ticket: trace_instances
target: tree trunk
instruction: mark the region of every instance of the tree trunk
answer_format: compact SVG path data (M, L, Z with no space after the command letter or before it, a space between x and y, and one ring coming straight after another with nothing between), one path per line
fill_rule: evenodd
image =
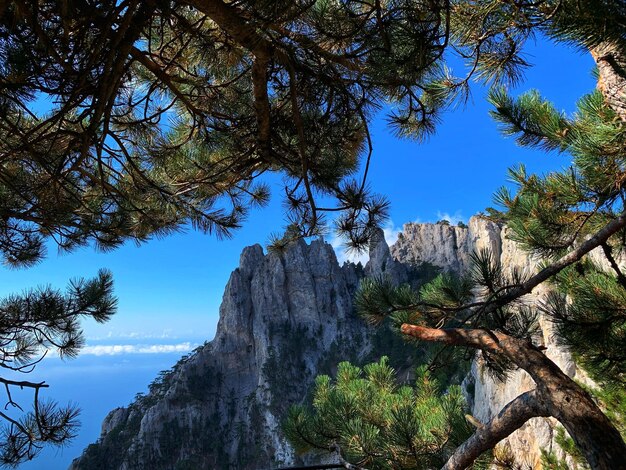
M528 341L511 337L502 333L487 330L449 329L437 329L405 324L400 328L403 333L419 339L475 348L502 355L530 374L537 386L536 397L547 414L556 418L566 429L587 460L593 470L626 470L626 446L618 431L598 407L588 393L560 370L558 366Z
M529 419L547 415L545 408L537 399L537 390L532 390L519 396L508 404L488 423L479 428L468 440L456 449L454 453L448 460L441 470L455 470L467 468L484 452L494 447L499 442L507 437L526 423Z
M598 68L599 76L597 88L603 95L608 105L615 111L622 121L626 121L626 54L613 44L604 42L590 50L592 56L596 62Z

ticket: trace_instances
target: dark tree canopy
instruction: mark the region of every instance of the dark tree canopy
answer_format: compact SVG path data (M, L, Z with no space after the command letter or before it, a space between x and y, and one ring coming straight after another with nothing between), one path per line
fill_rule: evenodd
M351 2L291 2L271 1L226 3L222 1L161 2L138 1L13 1L0 8L0 59L2 80L0 130L2 134L0 180L7 195L0 210L5 221L1 242L8 259L24 264L37 258L41 250L40 235L52 235L66 249L93 239L102 247L114 246L127 238L145 239L155 233L165 233L189 222L203 230L224 235L239 226L249 206L266 202L269 188L254 181L265 172L276 171L285 175L285 198L294 223L305 236L317 233L325 208L343 212L339 225L358 244L364 244L370 228L385 216L385 199L368 195L363 179L353 178L363 156L368 158L368 118L386 101L399 105L390 120L401 133L418 122L427 122L433 109L422 97L422 84L442 74L440 59L448 38L446 2L435 1ZM318 197L331 194L338 203L331 208L317 207Z
M226 236L241 223L250 207L267 202L268 188L257 180L266 172L279 172L285 177L285 196L294 237L318 233L328 209L339 214L339 226L357 246L366 242L370 230L386 216L387 201L369 194L364 180L371 151L367 121L386 100L399 104L392 121L400 129L428 119L431 111L419 84L442 74L440 59L448 38L447 3L396 1L385 4L354 2L299 2L41 1L0 2L0 251L9 266L31 266L44 256L47 238L66 250L92 242L100 249L112 248L129 239L140 241L170 232L189 223L202 230ZM83 339L76 318L86 314L104 322L114 310L110 278L104 273L98 280L72 286L66 295L44 289L5 299L2 331L5 366L25 373L32 369L46 350L55 350L67 356L75 354ZM2 455L6 464L33 457L44 442L61 444L73 434L77 411L50 407L38 400L45 383L28 383L36 395L34 409L20 418L2 415L8 424ZM316 203L329 197L336 205L322 208ZM8 387L26 384L2 379ZM9 405L16 405L7 389Z
M313 235L322 228L325 211L338 212L337 227L357 248L367 241L370 231L386 214L387 201L368 192L365 182L371 149L367 122L382 105L392 104L388 123L396 134L422 139L434 130L442 109L467 97L469 77L496 83L518 81L526 65L521 46L537 32L593 50L603 59L609 46L623 40L623 7L620 2L525 1L487 0L472 2L439 0L349 1L92 1L66 0L58 2L32 1L3 2L0 6L0 133L2 139L0 248L9 262L27 264L39 258L43 249L41 237L52 236L66 249L92 240L102 248L114 247L127 238L144 240L154 234L164 234L189 222L203 230L225 236L240 225L250 207L266 202L270 192L259 177L268 172L280 172L285 178L285 199L291 221L301 235ZM454 77L444 63L444 52L462 57L468 64L467 77Z

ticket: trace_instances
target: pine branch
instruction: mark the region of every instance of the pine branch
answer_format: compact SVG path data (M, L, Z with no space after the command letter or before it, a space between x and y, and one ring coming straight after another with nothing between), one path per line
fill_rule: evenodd
M512 289L495 300L484 308L483 313L488 313L515 300L524 295L531 293L534 288L551 278L568 266L578 261L588 253L608 240L611 236L615 234L626 226L626 211L621 214L598 231L592 236L580 244L580 246L568 253L533 276L518 287Z
M604 469L625 468L623 458L626 453L626 445L615 427L602 412L589 394L564 373L560 370L558 366L528 341L515 338L496 331L457 328L439 329L403 324L401 328L402 333L420 340L445 343L450 345L471 347L504 357L528 373L536 383L537 389L546 412L560 421L567 430L583 453L593 469Z
M620 268L612 254L612 247L605 242L601 244L603 252L611 267L614 271L616 273L617 279L620 285L626 289L626 277Z

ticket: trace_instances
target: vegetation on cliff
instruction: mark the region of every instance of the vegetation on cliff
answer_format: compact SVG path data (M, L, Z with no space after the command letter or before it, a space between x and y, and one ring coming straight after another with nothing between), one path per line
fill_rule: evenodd
M589 50L598 63L598 90L580 99L575 115L567 117L533 91L514 99L502 88L493 88L489 98L494 107L493 115L506 135L515 135L519 145L570 153L574 159L571 168L543 176L528 175L522 166L509 172L518 189L514 195L504 188L495 197L502 210L491 210L491 217L508 224L511 237L530 253L543 259L543 268L537 274L516 272L506 276L501 265L487 250L474 255L472 272L465 278L443 275L417 292L389 285L385 280L363 283L357 302L363 314L375 322L391 315L403 334L418 340L480 350L489 368L503 376L510 367L522 368L533 378L536 388L517 397L488 423L484 423L448 460L442 468L464 468L534 416L553 416L561 422L592 469L625 468L626 447L622 436L588 393L548 359L534 337L536 319L541 312L554 322L558 337L603 384L623 387L625 359L623 352L626 300L626 278L621 256L626 248L626 192L624 181L626 142L624 138L624 78L626 42L623 25L626 12L619 2L567 2L513 3L489 1L473 5L455 4L457 19L466 20L452 27L461 46L479 52L484 41L505 34L498 43L501 55L489 54L474 63L479 74L495 77L505 74L515 80L522 62L516 54L525 36L536 26L554 40L568 42ZM554 289L542 305L527 304L524 298L542 283L549 283ZM599 257L588 256L595 249Z
M450 386L444 395L426 367L421 367L417 372L414 386L398 386L395 371L388 364L387 358L383 357L378 363L371 363L361 369L346 362L339 364L335 382L325 375L318 376L313 394L313 413L301 406L292 407L284 427L287 436L298 452L332 449L346 462L351 462L367 468L437 468L444 464L451 453L471 435L471 426L465 419L464 402L460 386Z

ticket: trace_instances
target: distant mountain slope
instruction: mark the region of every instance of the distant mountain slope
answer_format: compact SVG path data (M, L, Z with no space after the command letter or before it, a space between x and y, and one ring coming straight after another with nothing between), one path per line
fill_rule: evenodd
M291 244L281 253L264 254L259 245L246 248L241 255L240 266L232 273L223 297L216 337L161 375L153 384L149 394L138 399L127 408L114 409L104 421L99 441L89 446L70 468L74 470L197 469L231 468L242 469L268 469L300 462L282 435L280 423L287 408L305 398L317 374L331 373L342 359L358 362L373 361L383 354L390 355L396 367L411 366L421 353L385 329L373 330L354 314L352 300L359 281L365 276L385 274L397 282L419 284L441 270L462 271L467 268L470 253L477 248L488 247L510 267L532 270L535 263L503 237L501 227L475 216L466 228L437 224L408 224L390 251L381 233L372 242L368 266L338 265L332 247L319 239L308 245L303 241ZM531 387L533 383L524 372L517 372L505 386L482 372L480 362L475 362L465 382L475 417L487 420L511 399ZM535 419L510 439L511 450L524 454L524 460L537 461L540 448L551 444L552 426L547 420ZM577 372L568 354L551 345L548 325L544 325L546 344L552 357L572 375Z

